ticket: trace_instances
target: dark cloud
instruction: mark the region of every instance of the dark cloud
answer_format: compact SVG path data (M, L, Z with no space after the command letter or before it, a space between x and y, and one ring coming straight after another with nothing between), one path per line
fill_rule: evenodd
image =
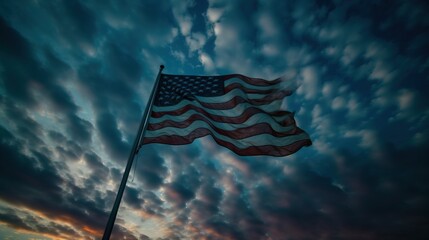
M75 140L81 144L87 144L91 142L93 129L93 126L89 121L85 120L74 114L67 114L62 120L64 121L66 125L67 133Z
M389 153L382 159L376 159L364 154L354 154L348 151L340 151L332 157L321 158L319 162L311 165L299 163L288 166L288 171L286 175L277 175L278 180L268 186L259 186L254 193L255 209L262 217L266 224L266 230L274 239L289 235L293 238L318 238L322 236L333 238L361 238L374 239L383 238L398 239L410 237L419 239L427 234L420 226L426 225L426 221L422 214L412 210L419 208L423 213L429 209L410 199L426 199L428 192L422 188L427 179L423 179L422 169L429 167L420 164L428 155L428 151L417 148L402 150L391 148L384 153ZM324 169L317 164L331 164L336 170L331 169L326 171L331 176L322 176L314 170ZM413 229L408 226L409 222L413 222ZM402 222L397 219L408 219Z
M2 81L5 88L11 95L13 95L15 100L20 101L32 106L35 106L35 100L30 88L28 87L30 78L25 76L27 73L20 68L37 65L31 55L31 48L26 41L15 29L11 28L3 18L0 18L0 31L2 36L6 36L1 41L1 62L2 66L9 65L6 69L6 71L2 71Z
M92 180L94 185L106 183L105 182L110 178L109 173L109 168L105 166L99 156L94 153L90 152L88 152L84 154L84 158L86 162L88 167L92 170L91 180Z
M165 217L164 215L165 211L163 205L163 200L160 199L154 192L148 191L143 191L142 196L143 202L144 200L143 207L143 211L150 216Z
M146 188L151 189L156 189L160 187L163 183L167 173L167 168L164 163L164 158L160 157L153 149L146 147L140 150L136 158L134 163L137 170L137 176L143 183Z
M382 238L397 239L409 238L424 239L427 233L424 227L427 223L426 213L429 209L424 204L429 195L425 183L429 180L425 173L429 167L425 160L429 155L425 148L415 147L399 149L390 144L380 143L380 147L364 152L353 149L342 149L334 150L332 155L319 155L316 159L308 161L298 160L289 162L285 159L282 164L263 164L263 159L246 159L253 174L237 178L226 185L230 190L224 193L209 183L208 178L195 195L188 189L176 182L168 186L166 191L169 201L173 201L183 214L176 222L182 225L171 226L180 229L190 225L198 229L204 229L209 236L194 233L193 238L268 239L310 239L326 237L332 239L378 239Z
M3 113L9 118L15 120L8 122L8 126L13 128L17 130L18 136L22 137L22 140L30 142L35 145L39 146L43 144L42 138L44 133L41 125L37 122L28 116L28 112L24 109L20 108L11 100L4 97L0 97L0 105L3 109Z
M402 236L415 236L416 238L428 234L421 226L427 223L427 219L423 216L428 210L421 201L428 198L428 191L422 184L429 180L424 173L429 166L423 160L429 156L429 152L424 148L416 147L412 147L404 149L398 149L389 144L384 147L383 151L384 155L376 158L370 158L363 162L361 155L356 155L345 152L340 153L335 157L338 162L339 183L343 185L344 191L351 196L350 203L353 208L357 222L361 222L365 218L372 219L366 222L376 236L391 238ZM403 221L397 221L394 219L403 219Z
M92 43L93 39L98 36L97 27L97 20L94 15L94 12L79 1L62 1L62 4L52 5L53 12L56 16L55 19L63 19L64 22L60 25L68 25L73 27L70 29L63 29L63 35L69 36L72 40L73 38L79 44L83 39L83 42Z
M75 236L81 236L81 234L77 232L73 229L66 225L61 225L53 222L48 225L41 223L44 221L40 217L36 217L20 211L15 209L3 209L5 210L0 212L0 221L9 226L13 228L25 231L51 235L56 235L64 237Z
M120 47L116 45L111 43L110 45L106 46L106 58L107 62L106 63L109 67L109 73L113 74L112 78L120 79L121 84L127 84L131 88L135 86L141 81L142 74L143 70L140 63L134 57L134 56L129 53L125 52L125 49L121 49Z
M96 128L99 136L100 136L105 149L109 152L113 159L119 162L127 158L130 150L131 146L141 115L141 108L135 101L137 96L135 83L136 79L140 79L139 75L141 74L136 61L116 46L110 45L107 50L106 59L112 59L111 63L91 62L82 66L79 70L79 87L94 107L96 116ZM120 60L125 65L117 66L116 61ZM120 67L126 65L127 68ZM107 73L105 69L108 69Z
M130 151L130 144L122 140L122 134L118 129L118 125L113 115L109 113L104 113L98 117L96 126L98 130L98 133L101 137L105 150L111 154L112 159L117 160L115 161L121 162L127 159L127 152Z
M84 143L90 142L92 126L89 122L84 120L77 116L78 108L65 88L59 84L64 73L69 71L69 67L63 62L57 58L48 50L43 52L47 55L47 63L40 63L32 46L21 34L14 29L10 27L4 19L0 19L0 30L5 37L1 45L6 51L2 51L0 62L5 70L1 72L3 85L8 93L8 97L25 105L24 106L34 110L43 106L42 101L47 100L54 111L61 112L59 118L66 124L65 128L74 138ZM25 119L25 116L20 117Z
M65 221L81 227L90 226L100 231L103 227L103 223L101 222L94 224L93 219L107 219L107 215L104 211L104 199L100 197L91 200L91 196L95 194L93 189L85 189L79 188L69 182L65 182L60 175L59 168L63 172L68 172L67 165L51 161L53 157L50 153L44 153L33 151L30 156L20 154L22 146L7 130L3 129L4 135L7 138L2 137L1 152L4 160L1 163L1 177L0 186L1 194L0 198L4 201L31 209L42 213L44 217ZM70 196L64 191L72 191ZM32 221L24 221L28 224L32 224ZM14 222L8 224L15 226ZM14 219L20 218L15 215ZM37 225L38 220L34 220ZM38 232L36 228L32 230ZM63 186L67 186L65 190Z
M214 185L214 181L208 181L208 179L206 179L206 180L199 190L201 194L200 195L201 200L213 208L217 206L220 202L222 198L223 194L222 190Z
M189 166L182 171L182 172L178 174L176 179L172 182L164 185L167 200L172 204L178 209L182 209L191 199L195 198L197 191L201 184L200 173L193 166Z
M60 155L60 159L71 161L78 161L84 150L79 144L73 141L68 139L62 134L58 132L54 131L49 131L47 135L49 139L57 144L55 148L56 152Z
M141 192L137 189L129 187L127 187L125 193L124 197L124 201L130 206L136 209L140 209L141 208L143 203L144 203L144 199L141 199L139 196L139 192Z
M14 227L14 228L18 229L27 230L33 230L32 228L25 224L24 220L18 217L18 216L6 214L4 213L0 213L0 219L2 219L2 222Z
M128 239L135 240L142 239L146 239L146 236L139 236L142 238L137 238L133 232L124 227L120 225L116 225L118 226L115 226L114 230L111 236L111 239Z
M40 65L34 57L32 52L28 51L25 56L19 56L11 55L2 57L2 60L9 60L1 63L7 69L3 73L3 83L11 97L15 99L20 100L28 106L35 106L39 104L41 99L35 96L36 93L40 91L49 101L51 105L55 110L63 112L73 112L77 111L77 107L73 102L70 96L64 88L56 84L51 73L49 72ZM19 34L12 29L2 26L5 35L10 35L20 40L13 40L23 44L28 44ZM13 42L8 42L3 45L6 49L12 46L5 44L16 44Z
M54 201L59 199L61 190L60 186L62 182L61 178L57 173L54 164L44 154L37 152L33 152L34 157L28 157L20 153L22 146L8 143L8 139L2 139L1 151L4 159L1 163L1 176L2 180L0 183L1 185L2 199L15 203L24 203L28 200L28 193L32 193L33 198L35 201L44 199L47 193ZM3 131L8 132L5 129Z
M188 146L144 145L136 157L112 239L424 239L428 234L428 162L428 80L427 18L428 4L418 1L371 2L364 5L358 1L239 1L233 2L210 0L196 3L164 1L34 1L24 4L12 1L0 1L0 154L0 221L6 229L64 239L100 238L113 203L142 113L159 64L168 65L164 72L191 74L237 73L270 79L285 74L301 84L296 93L283 103L288 110L295 111L297 122L312 135L313 146L286 158L240 157L214 145L207 137Z
M178 208L183 208L188 201L195 197L195 193L190 189L186 186L183 185L179 182L175 182L167 185L163 187L165 187L165 191L169 202L174 205Z

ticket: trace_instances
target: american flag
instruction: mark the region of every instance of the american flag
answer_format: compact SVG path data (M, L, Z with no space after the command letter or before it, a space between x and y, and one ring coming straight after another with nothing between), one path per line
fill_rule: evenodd
M307 133L297 127L292 112L280 110L283 98L292 93L290 89L281 89L282 79L278 79L271 81L256 78L252 78L237 74L217 76L197 76L161 74L159 84L155 96L154 103L142 144L157 143L180 145L188 144L201 137L210 135L218 144L227 148L239 155L248 156L257 155L284 156L294 153L302 147L311 145L311 141Z

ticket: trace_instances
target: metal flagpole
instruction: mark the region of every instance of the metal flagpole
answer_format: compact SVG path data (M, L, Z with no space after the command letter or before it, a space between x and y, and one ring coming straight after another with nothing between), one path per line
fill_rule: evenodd
M146 128L148 120L148 115L151 111L156 91L164 65L160 65L160 68L153 88L147 105L144 113L139 127L138 132L134 141L133 147L130 153L128 160L118 192L111 212L107 223L105 229L102 240L109 240L114 224L123 194L129 174L134 158L138 151L138 147L140 144L142 138L142 134Z

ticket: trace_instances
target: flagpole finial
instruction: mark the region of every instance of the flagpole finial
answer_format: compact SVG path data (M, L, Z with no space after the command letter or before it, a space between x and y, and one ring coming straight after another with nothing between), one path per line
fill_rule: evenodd
M164 65L160 65L160 68L161 70L164 69L165 66Z

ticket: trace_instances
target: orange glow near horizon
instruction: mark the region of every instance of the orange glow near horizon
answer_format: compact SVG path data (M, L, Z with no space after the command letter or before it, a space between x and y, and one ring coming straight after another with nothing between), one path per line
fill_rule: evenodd
M47 238L54 240L65 240L84 239L88 237L93 237L89 235L99 236L101 235L100 231L97 231L88 227L87 228L80 226L79 222L75 219L69 216L64 215L58 216L51 216L39 210L26 207L27 206L17 206L7 202L0 200L0 206L8 208L14 211L18 218L24 219L26 215L31 216L37 221L43 224L48 225L55 224L68 227L76 231L76 235L70 235L66 233L60 232L57 234L39 232L21 228L18 226L11 225L6 222L0 222L3 225L10 229L12 229L18 233L23 234L27 234L39 236ZM27 224L31 225L31 222L27 223ZM85 232L82 231L82 227L83 229Z
M88 226L84 225L86 226L83 226L83 229L84 231L89 233L95 236L101 236L103 232L101 230L97 230Z

